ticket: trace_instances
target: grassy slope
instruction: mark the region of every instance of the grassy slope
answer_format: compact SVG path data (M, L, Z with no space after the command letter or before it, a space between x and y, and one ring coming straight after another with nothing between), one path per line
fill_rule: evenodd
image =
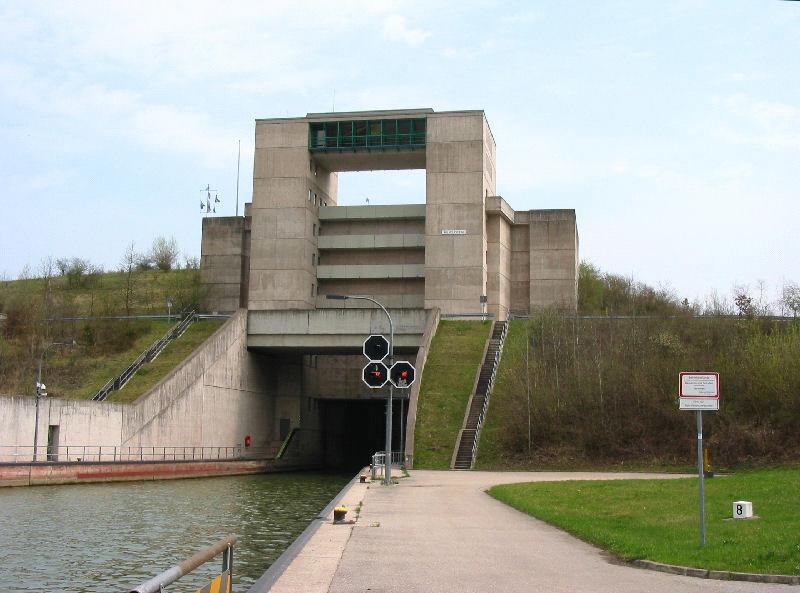
M165 321L147 321L150 330L138 337L131 348L120 352L106 355L98 353L90 357L75 355L66 349L47 357L50 376L55 379L45 381L51 396L75 399L85 399L90 397L108 381L124 370L143 351L166 333L172 324ZM156 383L185 358L224 322L215 320L203 320L193 324L180 338L168 346L155 361L142 367L121 392L112 392L109 401L127 402L135 399Z
M414 463L416 468L448 469L458 432L461 428L466 407L492 322L470 321L441 321L433 341L423 374L416 421Z
M512 388L513 383L511 374L515 365L511 363L524 357L525 343L525 321L510 321L500 365L490 400L486 418L481 433L476 464L476 469L489 469L510 468L513 464L503 456L504 448L500 440L503 428L499 422L498 415L493 413L509 395Z
M722 570L779 574L800 574L800 515L796 512L800 498L800 467L745 472L706 480L706 548L698 547L697 479L668 480L639 480L532 483L496 486L489 491L492 496L522 511L553 524L583 539L628 559L642 558L672 564ZM732 501L751 500L758 520L724 520L732 514Z
M127 321L77 322L50 322L49 329L52 340L77 339L79 346L74 348L55 348L48 353L43 371L44 380L51 396L75 399L89 398L109 380L126 368L141 352L166 333L173 323L159 320L131 320ZM40 324L45 281L39 278L0 282L0 311L11 312L29 306L32 312L11 339L0 333L0 349L9 365L15 365L19 371L0 373L0 392L32 395L38 352L30 344L32 332L41 331L41 325L31 325L31 319ZM126 276L118 272L108 272L83 278L78 285L71 286L67 277L51 278L50 316L104 316L125 315ZM174 270L167 272L152 270L135 272L133 280L132 314L166 314L166 298L170 295L174 300L173 314L197 296L197 270ZM193 325L179 340L168 347L153 363L144 366L121 392L112 394L111 401L132 401L160 380L221 325L220 321L202 321ZM91 324L95 336L90 340L85 333Z
M51 279L54 300L66 303L64 314L68 316L111 315L125 315L125 303L126 275L120 272L107 272L84 279L81 286L70 287L66 278L56 277ZM193 279L197 274L197 270L173 270L166 272L156 270L136 271L132 281L133 291L131 306L131 314L167 314L166 301L168 295L177 301L188 291ZM0 302L7 302L15 297L28 298L40 298L44 291L44 280L40 278L9 281L0 281ZM55 314L59 314L58 307L54 306Z
M151 388L163 378L174 368L184 360L201 344L225 322L217 320L203 320L192 324L186 332L178 339L169 344L161 354L152 362L143 366L121 391L111 393L109 400L116 402L131 402Z

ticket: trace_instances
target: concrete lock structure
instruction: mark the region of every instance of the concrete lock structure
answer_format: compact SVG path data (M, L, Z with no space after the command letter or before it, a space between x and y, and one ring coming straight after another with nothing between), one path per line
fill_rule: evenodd
M389 332L384 314L363 300L327 300L326 294L368 295L388 307L395 322L395 353L417 366L420 379L425 358L419 358L440 317L487 315L501 321L549 305L574 311L577 301L578 237L574 210L515 210L496 192L495 141L483 110L436 112L431 109L319 113L297 118L256 120L253 198L240 217L208 217L203 220L201 267L205 310L213 313L247 309L247 347L251 353L265 356L285 372L282 393L296 395L290 426L320 430L328 451L349 449L353 425L372 432L359 455L382 448L382 399L361 382L363 338L371 334ZM338 206L338 172L400 169L426 170L425 204ZM400 401L394 450L407 444L405 431L414 431L411 414L406 428L405 402ZM421 380L407 390L412 415Z
M485 310L501 321L511 313L526 315L536 307L555 306L574 310L577 302L578 237L574 210L541 210L515 211L496 192L495 141L483 111L435 112L431 109L309 114L303 118L256 120L253 202L245 206L245 216L204 218L201 266L208 310L224 312L243 307L252 311L321 309L343 305L324 299L327 293L368 294L391 309L439 309L443 315L475 313ZM339 171L426 169L426 204L376 206L337 206ZM360 301L346 306L371 306Z

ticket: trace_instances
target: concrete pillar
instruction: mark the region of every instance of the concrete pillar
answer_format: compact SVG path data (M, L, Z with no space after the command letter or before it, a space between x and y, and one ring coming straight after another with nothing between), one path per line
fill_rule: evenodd
M442 313L477 312L481 310L480 296L486 294L487 272L487 253L485 199L489 195L495 195L494 142L482 111L470 111L428 115L426 149L426 197L425 308L441 308ZM443 231L464 231L466 234L443 234Z
M575 210L530 210L530 309L553 306L573 311L577 309L577 297L578 237Z
M247 273L247 247L245 239L247 220L243 217L205 217L202 222L201 261L201 282L205 286L201 306L204 312L232 312L244 305L243 275Z
M335 206L337 177L314 162L308 150L308 122L303 119L256 120L252 215L252 229L248 308L252 310L279 309L308 309L314 307L317 290L316 272L311 258L317 255L316 243L319 226L318 212L323 203Z
M511 301L511 225L502 215L487 216L487 236L488 248L487 265L488 273L487 280L488 312L492 313L498 321L507 319Z

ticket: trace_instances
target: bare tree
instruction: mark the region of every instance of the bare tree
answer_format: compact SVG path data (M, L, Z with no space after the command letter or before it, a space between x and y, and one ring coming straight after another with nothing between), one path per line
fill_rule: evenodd
M131 308L135 294L136 275L137 267L140 258L139 254L135 251L135 242L130 242L127 247L120 262L120 272L124 274L125 283L124 294L124 299L126 315L130 316L131 312Z
M789 282L784 284L782 288L780 301L782 306L792 312L793 316L797 317L800 312L800 285L793 282Z

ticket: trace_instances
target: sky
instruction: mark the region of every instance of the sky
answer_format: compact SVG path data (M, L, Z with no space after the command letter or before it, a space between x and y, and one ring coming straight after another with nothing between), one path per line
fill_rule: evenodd
M145 252L156 236L174 236L186 256L200 255L201 189L209 185L221 196L216 215L235 214L237 147L241 139L240 204L251 199L255 118L303 116L311 112L430 107L436 110L484 109L497 144L497 191L514 209L575 208L578 219L581 259L694 300L714 292L729 296L734 285L746 285L772 299L785 281L800 282L800 250L797 245L800 205L800 3L775 0L548 2L470 1L171 2L0 1L0 277L15 278L26 268L34 274L44 258L78 256L110 269L116 268L128 243ZM339 204L424 202L424 171L341 174Z

